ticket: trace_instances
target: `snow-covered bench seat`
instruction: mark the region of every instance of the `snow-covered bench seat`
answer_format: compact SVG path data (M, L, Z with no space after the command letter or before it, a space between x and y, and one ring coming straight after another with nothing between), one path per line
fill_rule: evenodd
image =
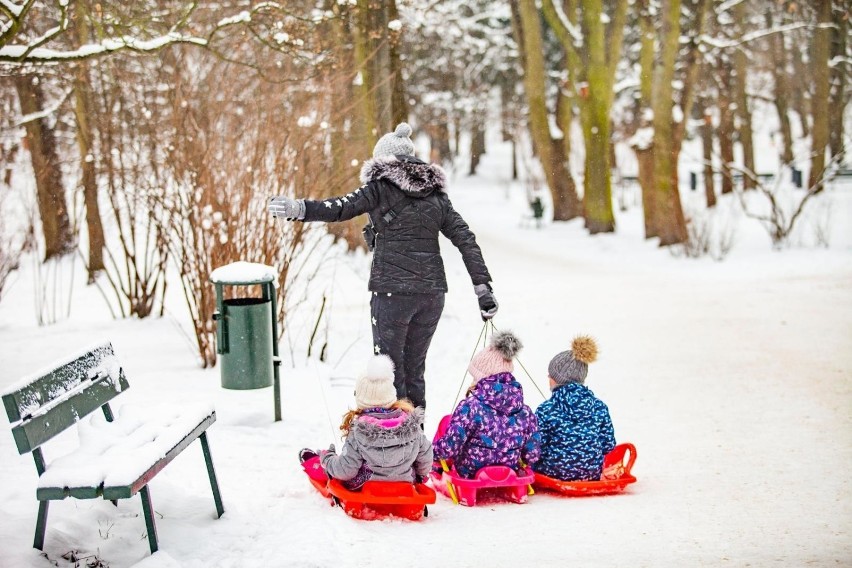
M218 516L224 513L205 430L217 419L212 405L201 403L179 406L122 406L118 417L114 417L109 402L129 387L125 374L113 352L111 344L106 342L54 366L48 371L20 381L1 395L20 454L32 452L39 476L36 498L40 501L34 548L43 549L49 501L72 497L82 499L101 498L112 500L141 496L151 552L155 552L158 546L148 482L195 439L200 439ZM48 463L44 461L41 445L79 422L79 447ZM81 420L100 407L104 414Z

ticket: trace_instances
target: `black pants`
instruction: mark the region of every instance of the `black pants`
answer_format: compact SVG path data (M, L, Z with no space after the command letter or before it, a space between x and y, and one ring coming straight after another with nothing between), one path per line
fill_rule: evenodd
M373 293L371 300L371 311L374 346L374 354L386 354L393 360L395 367L395 385L398 398L407 398L416 406L425 408L425 363L427 352L441 315L444 305L444 294L399 294Z

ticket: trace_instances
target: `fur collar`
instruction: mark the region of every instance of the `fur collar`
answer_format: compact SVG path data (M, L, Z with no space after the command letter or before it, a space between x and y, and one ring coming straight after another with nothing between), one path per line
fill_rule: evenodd
M424 418L424 410L417 407L412 413L402 413L402 419L399 424L392 427L387 427L383 420L366 420L362 417L353 423L352 434L356 436L359 441L367 445L384 447L397 445L410 442L423 433L420 426Z
M418 197L426 197L435 191L446 192L447 181L445 172L440 166L423 162L415 158L400 159L395 156L388 156L367 160L363 165L360 175L361 183L365 184L371 181L385 180L394 184L408 195Z

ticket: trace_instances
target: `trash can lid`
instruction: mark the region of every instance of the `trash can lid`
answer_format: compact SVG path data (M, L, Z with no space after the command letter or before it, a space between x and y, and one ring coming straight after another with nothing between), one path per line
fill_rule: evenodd
M210 281L217 284L236 285L246 285L273 282L277 279L277 271L272 267L263 264L239 261L214 269L210 275Z

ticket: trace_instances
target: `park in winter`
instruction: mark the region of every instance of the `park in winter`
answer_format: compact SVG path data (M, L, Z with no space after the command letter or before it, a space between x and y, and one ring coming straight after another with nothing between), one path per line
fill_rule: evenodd
M852 179L850 3L834 0L0 0L0 392L8 421L0 440L0 568L415 567L852 566Z

